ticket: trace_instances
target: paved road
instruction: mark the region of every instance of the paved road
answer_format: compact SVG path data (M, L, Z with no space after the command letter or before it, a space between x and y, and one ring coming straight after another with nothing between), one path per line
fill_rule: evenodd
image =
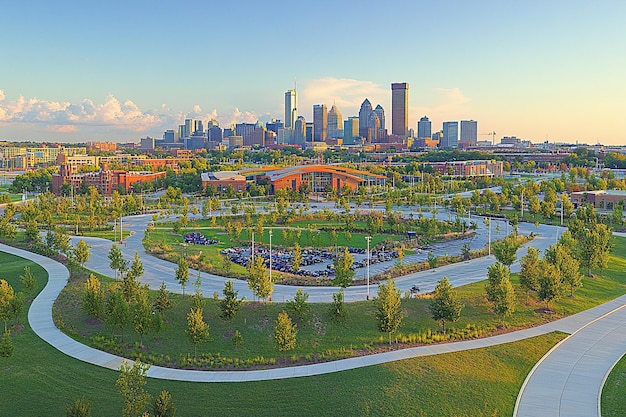
M152 366L148 372L148 376L161 379L207 382L231 382L281 379L330 373L416 357L481 348L524 339L555 331L573 333L582 328L575 336L583 333L585 326L591 323L588 327L609 333L604 326L613 327L615 321L611 312L618 311L622 314L626 309L626 295L617 299L581 313L537 327L481 339L412 348L325 363L275 369L247 371L197 371L174 369ZM115 370L119 369L123 359L119 357L85 346L67 336L55 327L52 318L52 305L58 294L66 284L69 274L66 268L61 264L48 258L4 245L0 245L2 251L24 257L42 265L49 274L48 284L33 302L29 310L28 318L33 331L49 344L68 355L85 362ZM597 379L583 379L585 390L599 392L603 382ZM576 363L569 360L559 360L558 363L562 372L571 374ZM602 344L596 343L586 352L601 351ZM621 343L622 352L626 351L626 344ZM623 317L619 315L618 320L624 323ZM570 389L566 384L562 390ZM622 330L616 334L624 335Z
M144 266L145 273L141 280L153 289L157 289L164 281L170 291L181 293L183 288L174 280L176 265L150 255L144 250L142 241L146 227L151 220L151 215L128 216L123 219L123 230L133 232L120 247L126 259L131 262L135 252L139 254ZM396 285L402 292L409 291L414 284L423 292L433 291L439 279L447 276L454 287L486 279L487 268L496 261L493 256L438 268L426 272L410 274L396 279ZM114 272L109 266L108 256L112 243L105 239L82 237L73 239L74 243L81 238L91 245L92 257L85 266L104 275L114 276ZM274 285L273 301L280 302L293 298L299 287L309 293L309 302L330 302L333 294L339 290L335 287L303 287ZM528 234L532 232L538 236L527 245L532 245L542 251L554 243L561 228L543 225L535 226L527 223L520 225L520 233ZM227 278L212 274L201 272L202 293L209 297L215 292L221 293ZM365 285L350 287L344 290L346 302L366 300L369 288ZM231 279L240 296L244 296L249 300L255 299L244 280ZM187 291L193 291L192 285L199 271L191 270ZM459 253L462 243L451 243L448 250L450 254ZM377 292L377 285L371 285L369 289L370 296L374 297ZM441 255L446 251L441 244L436 251ZM512 272L519 271L519 264L512 264ZM518 258L527 252L523 247L518 253ZM458 246L456 253L451 251L454 245Z

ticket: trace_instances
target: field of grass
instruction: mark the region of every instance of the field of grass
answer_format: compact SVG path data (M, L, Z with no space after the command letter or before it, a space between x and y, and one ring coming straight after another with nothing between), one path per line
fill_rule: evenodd
M609 376L602 391L602 399L601 404L602 416L607 417L622 417L626 415L626 354L616 365Z

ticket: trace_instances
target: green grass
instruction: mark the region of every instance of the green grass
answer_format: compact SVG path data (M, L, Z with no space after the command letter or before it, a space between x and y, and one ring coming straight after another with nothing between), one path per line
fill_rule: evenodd
M626 415L626 395L624 395L626 388L626 356L625 354L612 370L606 382L602 391L601 407L603 417L622 417Z
M100 231L95 231L79 230L81 236L85 236L106 239L112 241L116 239L119 240L120 236L119 229L116 233L112 230ZM132 234L124 229L122 233L125 239Z

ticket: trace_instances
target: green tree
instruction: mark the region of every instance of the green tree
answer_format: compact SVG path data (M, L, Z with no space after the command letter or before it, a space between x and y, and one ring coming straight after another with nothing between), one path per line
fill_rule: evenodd
M574 289L582 286L582 277L580 273L580 265L578 260L574 258L571 248L559 243L551 246L546 252L546 260L555 266L558 272L561 282L569 286L570 292L570 297L573 297Z
M431 250L428 254L427 258L427 262L428 262L430 268L433 269L437 267L438 263L438 259Z
M532 195L534 196L531 196L528 203L529 203L529 212L535 216L541 212L541 203L539 199L536 195Z
M241 305L245 298L238 299L238 291L234 290L234 286L233 282L229 280L225 282L223 292L224 298L220 302L220 318L226 321L231 322L236 315L240 309Z
M221 255L222 257L221 268L225 275L229 274L232 268L232 262L229 256L227 255Z
M333 280L333 285L345 288L349 287L352 283L355 272L352 268L354 263L354 258L349 252L347 248L345 248L343 253L339 256L334 259L333 262L335 269L335 277Z
M401 304L401 295L400 290L395 287L395 281L392 279L388 279L387 284L383 283L379 284L378 291L378 295L374 300L376 311L375 315L378 322L379 331L388 333L390 346L392 333L396 332L402 323L404 316Z
M597 268L604 269L607 265L610 252L614 243L611 230L606 224L592 223L580 233L571 233L576 238L578 243L575 252L576 256L580 263L580 266L587 271L587 275L591 277L591 268Z
M12 356L15 348L13 343L11 339L11 332L5 329L1 338L0 339L0 356L5 357L5 367L8 363L8 358Z
M90 402L86 398L82 398L74 401L74 402L67 406L66 411L66 417L91 417L91 409L92 407Z
M81 238L77 243L72 250L72 257L75 262L82 267L89 261L91 255L90 250L92 246L88 244Z
M307 302L309 297L309 293L304 291L300 288L298 288L293 300L287 300L285 307L288 313L291 313L291 316L298 322L304 321L307 317L310 310L310 307Z
M273 292L273 284L269 278L269 273L265 265L263 258L257 255L248 267L248 273L249 277L248 282L248 287L252 290L256 297L263 299L267 299Z
M171 307L171 302L169 297L169 293L164 282L160 285L155 302L155 309L163 318L165 311Z
M174 417L176 414L176 408L172 401L171 396L167 390L162 390L159 394L154 400L152 410L154 417Z
M150 364L145 364L138 360L134 362L132 367L125 359L119 369L120 373L116 383L118 394L123 398L124 406L122 413L122 417L138 417L143 416L146 411L151 398L150 394L146 391L145 387L147 383L146 376L147 371L150 367Z
M144 274L144 269L143 264L137 252L136 251L132 262L127 274L128 275L137 280L143 276Z
M116 280L118 276L118 271L123 271L126 267L126 262L120 249L117 244L114 243L111 248L108 254L109 264L110 268L114 270L115 274Z
M562 295L562 288L563 286L557 268L552 264L546 261L542 261L543 266L542 270L542 274L539 280L538 298L546 303L546 309L549 309L549 304L553 301L558 300Z
M488 281L485 289L488 301L492 304L494 313L502 317L503 324L505 318L513 313L515 308L515 295L513 287L510 281L510 271L508 267L498 262L488 267Z
M459 300L455 290L454 291L447 277L443 277L437 284L434 295L429 307L432 319L440 323L441 323L444 335L446 333L445 322L456 322L460 317L460 313L464 306Z
M515 235L509 235L502 240L493 244L493 251L495 256L497 260L508 267L515 262L516 257L516 253L520 246Z
M187 260L182 256L178 258L177 267L175 273L175 278L177 282L181 285L183 292L183 297L185 294L185 288L189 278L189 269Z
M20 281L24 289L27 294L32 294L36 287L36 281L34 276L29 266L25 266L23 274L19 276Z
M539 288L539 280L542 273L542 263L539 250L532 247L528 247L527 255L523 256L520 261L520 265L521 269L519 275L519 281L520 285L526 292L527 297L526 300L526 304L528 304L529 292L532 291L536 292Z
M133 305L133 323L134 329L140 336L140 347L143 347L143 336L151 331L153 327L152 307L148 298L148 290L146 288L140 290L136 295L134 304Z
M187 320L188 326L186 332L189 340L194 346L194 358L197 357L197 346L201 343L205 342L209 337L209 325L204 322L202 309L198 308L196 309L191 309L187 316Z
M343 288L337 292L332 294L332 300L329 311L329 314L332 320L337 321L341 321L346 315L346 309L344 301L344 297Z
M124 329L131 323L132 317L131 319L130 306L126 301L120 289L114 289L109 292L108 296L105 301L105 323L113 327L117 327L120 329L122 342L124 338Z
M497 301L499 295L500 285L503 279L510 279L510 271L508 267L500 262L496 262L488 268L488 276L487 283L485 287L486 297L490 303L495 304Z
M4 323L4 331L6 332L8 328L8 321L10 321L12 317L12 308L11 304L13 299L15 296L14 290L11 286L6 280L0 279L0 318Z
M277 350L284 353L294 349L296 345L297 333L296 325L292 323L291 319L286 312L282 311L278 315L275 327L275 333L274 337Z
M85 282L85 291L82 298L83 304L83 311L90 316L97 318L102 318L104 313L104 292L102 288L100 280L92 273Z
M293 253L292 264L292 269L294 273L298 272L302 263L302 251L300 245L296 241Z

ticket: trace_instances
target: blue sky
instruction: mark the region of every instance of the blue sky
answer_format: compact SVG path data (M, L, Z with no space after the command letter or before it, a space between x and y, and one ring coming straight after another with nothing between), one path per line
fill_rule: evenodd
M446 120L477 119L480 133L497 132L497 136L515 136L525 139L626 145L623 123L626 106L626 30L622 19L626 14L626 1L583 2L554 0L514 2L492 1L403 1L367 2L319 0L315 2L233 0L229 2L186 1L22 1L3 5L0 20L0 140L73 141L103 140L134 141L146 136L161 137L164 129L175 128L187 117L216 118L223 126L235 122L283 119L283 93L297 81L300 114L311 120L313 103L337 104L344 117L356 115L360 104L367 96L374 105L380 103L391 118L390 83L409 82L410 127L415 128L419 116L428 115L438 130Z

